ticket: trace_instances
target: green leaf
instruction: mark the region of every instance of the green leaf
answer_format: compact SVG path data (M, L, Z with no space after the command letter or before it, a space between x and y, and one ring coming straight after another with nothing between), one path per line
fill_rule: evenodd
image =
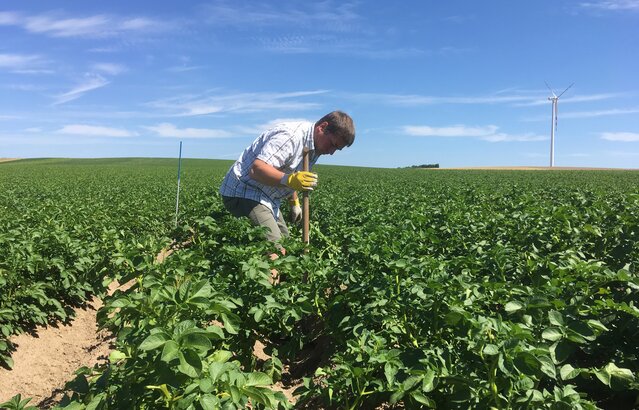
M511 313L519 310L523 308L524 308L524 304L518 301L509 301L505 306L505 311L509 313Z
M499 354L499 347L493 344L486 344L483 349L483 354L492 356L495 355Z
M595 371L596 377L604 384L610 387L614 390L619 391L625 390L630 384L634 382L635 377L631 370L617 367L614 363L608 363L603 369Z
M199 402L203 409L206 410L216 410L220 409L220 403L218 398L214 395L209 394L205 394L200 397L200 398Z
M543 330L542 334L542 338L543 338L550 341L557 341L563 338L563 334L560 328L556 327L550 327Z
M537 375L541 369L541 364L539 360L532 354L528 352L520 352L514 360L514 364L519 371L526 375Z
M189 349L184 352L185 353L180 352L179 355L180 364L178 366L178 370L184 374L193 378L198 377L202 369L202 363L200 357L193 351Z
M156 333L149 336L143 341L139 347L139 349L145 351L152 350L164 345L164 344L169 338L167 334L163 333Z
M414 391L410 393L410 394L413 399L419 403L426 405L432 408L436 408L436 403L431 399L427 397L421 393L417 391Z
M183 336L181 340L181 343L184 348L192 348L204 352L208 351L212 347L212 343L208 337L201 333L190 333Z
M263 387L268 386L273 384L271 377L264 373L260 372L254 372L249 374L248 374L246 382L243 386L250 386Z
M254 315L254 319L257 323L261 322L261 321L264 316L265 312L263 309L259 309L259 308L255 310Z
M390 363L388 361L384 366L384 371L386 379L389 385L393 385L395 381L395 377L397 373L398 369Z
M117 350L113 350L109 355L109 362L113 364L119 361L127 358L127 355L123 352Z
M609 331L609 329L599 321L597 320L591 320L593 319L589 320L588 319L587 324L593 329L595 329L602 332L605 331Z
M429 369L424 376L422 384L422 391L427 393L428 392L433 391L437 384L435 378L436 373L433 370Z
M210 339L217 340L221 340L225 338L225 336L221 327L213 325L214 326L209 326L206 328L207 334Z
M597 338L594 332L587 323L579 321L573 321L568 324L568 338L578 343L586 343L586 341L593 341Z
M579 369L575 369L572 365L568 364L563 365L560 370L560 375L562 380L569 380L574 378L578 375L580 374L581 370Z
M170 340L165 343L161 356L161 360L167 363L177 358L179 353L179 346L174 340Z
M213 353L210 357L211 360L215 362L224 363L228 361L233 355L230 351L220 350L218 350Z
M232 334L238 334L237 326L238 322L239 321L235 318L231 319L228 315L223 313L221 316L224 326L224 330L229 333Z
M224 363L214 362L210 364L209 365L209 375L212 381L215 382L219 379L220 375L224 372L225 368L225 367Z
M557 364L561 363L568 359L571 356L575 349L573 345L565 340L561 340L550 346L549 350L554 363Z
M540 369L544 374L553 379L557 378L556 377L556 369L554 363L553 363L551 358L547 356L538 356L537 358L541 364L541 368Z
M205 393L209 393L213 391L214 387L213 381L209 378L204 378L199 380L199 387L201 392Z
M548 314L549 320L552 325L561 327L564 326L564 322L562 314L560 312L553 310L552 310L548 312Z

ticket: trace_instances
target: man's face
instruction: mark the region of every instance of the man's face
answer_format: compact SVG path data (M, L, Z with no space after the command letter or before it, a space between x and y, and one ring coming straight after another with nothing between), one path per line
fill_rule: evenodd
M336 151L343 149L347 144L339 137L331 133L326 130L328 123L324 122L317 126L315 133L315 149L318 154L325 155L332 155Z

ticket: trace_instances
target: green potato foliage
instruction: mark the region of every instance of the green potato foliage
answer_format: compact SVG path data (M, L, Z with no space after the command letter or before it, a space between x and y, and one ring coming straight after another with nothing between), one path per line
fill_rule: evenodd
M180 409L293 408L274 383L297 384L295 408L597 409L631 409L638 403L639 313L639 246L639 173L624 171L490 171L402 170L317 166L322 183L311 195L311 244L305 251L298 226L291 227L291 237L281 242L288 252L272 262L267 255L278 250L263 239L263 231L225 213L216 190L230 162L187 160L183 165L180 224L172 226L173 169L163 160L96 160L63 163L36 162L25 165L25 182L34 177L29 172L64 168L55 183L68 188L64 178L85 179L85 193L54 197L50 207L40 208L29 218L19 218L0 235L0 247L15 249L0 262L3 279L10 284L44 266L50 280L27 279L12 287L12 306L0 305L0 326L16 326L21 309L32 309L36 302L18 296L28 286L30 295L49 297L53 288L80 300L92 293L101 293L104 277L133 282L133 286L106 297L98 321L116 336L109 363L79 370L59 408L173 408ZM110 182L92 190L95 166L106 170ZM160 264L155 256L173 242L173 253ZM253 350L259 340L271 358L258 358ZM43 316L63 315L53 301ZM71 289L65 289L64 272L87 280L68 280ZM277 269L281 282L273 283L271 269ZM44 195L51 191L41 188L27 195ZM133 208L123 205L124 197L137 203ZM0 340L0 353L11 348ZM64 224L60 230L42 228ZM64 309L67 299L57 298ZM134 167L136 176L124 171Z

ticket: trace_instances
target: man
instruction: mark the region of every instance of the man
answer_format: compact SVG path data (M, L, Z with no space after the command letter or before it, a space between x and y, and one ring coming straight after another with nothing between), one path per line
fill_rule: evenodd
M268 227L266 234L268 240L275 242L284 236L288 236L288 229L279 209L282 199L288 198L291 209L291 219L295 222L301 221L301 209L296 191L311 191L317 184L318 178L316 173L302 171L304 147L309 149L309 162L311 166L316 162L320 155L331 154L353 144L355 136L354 126L351 117L340 111L333 111L316 122L292 122L279 124L261 134L251 145L247 147L225 176L220 189L225 208L233 215L239 217L248 217L254 225Z

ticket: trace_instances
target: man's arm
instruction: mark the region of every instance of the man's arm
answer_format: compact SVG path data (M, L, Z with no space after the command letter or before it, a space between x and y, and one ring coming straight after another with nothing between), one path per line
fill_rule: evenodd
M285 173L270 165L262 160L256 159L251 167L250 171L249 176L256 181L269 186L276 186L281 185L281 181L285 174Z
M300 171L290 174L286 174L269 164L261 160L256 159L250 169L249 176L256 181L269 186L287 185L294 190L309 191L313 189L317 184L317 174L304 171Z

